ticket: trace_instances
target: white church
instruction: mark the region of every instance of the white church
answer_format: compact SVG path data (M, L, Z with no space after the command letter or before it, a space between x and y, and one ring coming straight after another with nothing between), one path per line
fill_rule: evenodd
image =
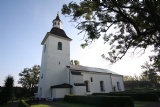
M94 93L104 93L124 91L123 76L111 71L106 69L98 68L77 65L70 65L70 42L73 40L67 36L65 32L62 28L62 22L60 19L58 14L57 13L56 19L53 20L53 26L50 32L47 32L47 33L42 41L43 48L42 55L41 66L39 82L38 88L38 92L37 94L38 98L61 99L65 97L63 96L67 94L80 95L88 95Z

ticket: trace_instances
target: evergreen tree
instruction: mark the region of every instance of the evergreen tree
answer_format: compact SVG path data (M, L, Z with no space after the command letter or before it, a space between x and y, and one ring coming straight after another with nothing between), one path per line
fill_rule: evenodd
M12 99L13 92L14 80L13 76L9 76L11 75L7 76L4 82L4 86L2 90L1 95L2 95L1 98L3 104L8 102L8 101Z

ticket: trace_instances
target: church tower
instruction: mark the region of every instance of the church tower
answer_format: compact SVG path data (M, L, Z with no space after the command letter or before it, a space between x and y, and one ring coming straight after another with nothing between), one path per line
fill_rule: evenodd
M42 55L41 64L41 68L39 81L38 92L38 97L40 98L44 98L51 97L50 93L52 93L51 90L51 86L59 85L60 84L67 83L67 79L66 74L67 76L66 67L68 65L70 65L70 42L71 40L66 34L62 28L62 22L60 19L59 14L57 14L56 18L52 21L53 25L52 29L46 34L41 44L43 45Z

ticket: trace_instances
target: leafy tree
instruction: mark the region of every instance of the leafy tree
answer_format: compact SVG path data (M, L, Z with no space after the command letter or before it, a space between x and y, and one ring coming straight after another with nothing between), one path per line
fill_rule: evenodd
M142 75L148 79L148 81L152 82L153 83L157 83L158 81L158 75L156 69L152 66L154 65L147 63L149 62L145 62L143 66L142 64L141 68L145 70L143 71Z
M35 94L33 93L37 91L38 83L39 79L40 67L39 65L36 65L31 68L24 68L24 70L20 73L19 74L20 78L18 82L20 84L21 84L25 91L26 88L29 92L31 96L32 95Z
M80 62L77 60L71 60L70 63L72 65L80 65Z
M103 53L102 57L107 59L108 60L112 63L114 63L119 60L123 58L128 51L129 49L133 48L133 53L135 53L135 50L139 49L143 50L144 53L146 51L145 50L148 46L152 46L153 51L156 55L149 57L156 63L160 63L160 1L158 0L85 0L78 3L74 2L70 2L69 4L64 4L62 8L62 14L71 16L70 17L72 22L76 22L79 24L75 27L85 34L85 40L84 38L85 43L80 46L84 47L89 45L92 41L97 39L101 36L103 36L104 42L105 43L109 43L110 47L111 45L110 51L107 56ZM114 32L112 31L114 28Z
M9 76L11 75L7 76L5 80L4 81L4 88L2 89L1 96L1 100L3 104L8 102L8 101L12 99L13 90L14 80L13 76Z

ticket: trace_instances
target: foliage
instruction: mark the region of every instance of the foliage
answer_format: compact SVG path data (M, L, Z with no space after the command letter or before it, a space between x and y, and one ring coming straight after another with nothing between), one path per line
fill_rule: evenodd
M70 63L72 65L80 65L80 62L77 60L71 60Z
M14 80L13 76L8 75L4 81L4 87L1 92L1 98L0 99L2 104L6 103L10 100L12 99L12 95L13 91Z
M148 46L152 46L152 49L155 55L150 57L151 60L154 60L155 63L160 63L160 1L158 0L138 0L134 1L130 0L85 0L78 3L74 2L70 2L68 5L64 4L62 8L62 14L71 16L70 17L72 22L76 22L78 23L76 27L76 28L80 30L80 33L84 32L85 36L85 40L84 38L85 43L80 46L84 47L89 45L92 41L97 39L102 35L103 35L104 43L109 43L110 47L111 45L110 51L107 56L105 54L101 55L112 63L114 63L119 60L127 53L129 49L134 48L133 51L134 54L136 49L141 49L140 52L145 52L145 50ZM114 28L114 32L112 31Z
M21 84L24 89L24 90L28 91L27 90L29 91L29 95L33 95L35 91L36 92L37 92L38 84L39 79L40 67L39 65L36 65L31 68L24 68L24 70L20 73L19 74L20 78L18 82L20 84Z
M65 95L64 100L64 101L72 103L80 103L92 105L106 107L114 107L112 106L120 107L124 107L125 105L129 105L130 107L134 107L134 104L132 99L130 98L132 97L121 96L123 97L116 96L118 97L107 96L109 97L103 96L83 96L69 95Z
M160 75L158 75L159 70L158 72L157 70L159 69L155 69L157 68L153 65L155 64L150 64L147 62L145 62L143 66L142 64L141 68L144 70L142 74L145 78L146 77L147 80L153 83L158 83L159 79L160 79Z

